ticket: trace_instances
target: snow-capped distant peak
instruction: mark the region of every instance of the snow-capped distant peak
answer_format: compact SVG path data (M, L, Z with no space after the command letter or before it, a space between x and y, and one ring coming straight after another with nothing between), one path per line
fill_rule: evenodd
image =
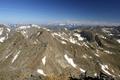
M32 27L40 28L40 26L35 24L32 24Z
M25 29L30 28L30 26L20 26L19 29Z

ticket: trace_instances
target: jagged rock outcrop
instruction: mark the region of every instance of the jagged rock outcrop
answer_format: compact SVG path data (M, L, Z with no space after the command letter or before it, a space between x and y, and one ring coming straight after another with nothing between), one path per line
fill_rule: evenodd
M81 31L80 33L82 37L85 37L87 41L92 42L94 41L94 36L92 32L88 31Z

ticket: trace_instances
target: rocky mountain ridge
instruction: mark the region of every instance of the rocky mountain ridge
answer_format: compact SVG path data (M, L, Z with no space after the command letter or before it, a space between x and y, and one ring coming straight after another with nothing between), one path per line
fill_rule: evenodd
M80 73L85 73L87 70L87 75L92 76L96 76L100 74L100 72L102 72L118 80L120 79L120 61L119 63L120 57L120 39L119 37L120 33L119 29L120 27L104 27L84 29L85 28L79 29L75 29L69 30L71 29L63 28L58 30L54 30L43 27L37 26L39 25L21 26L17 27L13 29L8 27L5 27L5 25L0 25L0 79L5 80L24 80L28 79L32 76L31 75L47 77L53 75L66 75L66 77L69 77L70 75L78 77Z

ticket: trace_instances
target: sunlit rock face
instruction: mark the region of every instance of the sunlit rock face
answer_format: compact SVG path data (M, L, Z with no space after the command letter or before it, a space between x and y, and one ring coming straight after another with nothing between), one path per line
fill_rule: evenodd
M58 29L60 30L55 29L51 29L41 26L37 25L33 25L21 26L13 28L8 27L3 25L0 25L0 79L5 80L23 80L30 79L34 80L34 78L42 79L40 78L42 77L46 78L52 75L57 76L64 75L64 77L75 76L79 76L79 75L87 72L88 77L89 76L94 77L100 74L100 72L101 72L116 79L120 79L120 65L119 67L120 61L119 63L120 57L120 45L119 38L115 36L112 30L119 29L117 28L108 28L102 27L98 29L99 28L95 28L89 29L90 28L84 29L78 28L70 30L71 29ZM117 30L117 35L119 35L119 33ZM109 35L112 33L114 35Z

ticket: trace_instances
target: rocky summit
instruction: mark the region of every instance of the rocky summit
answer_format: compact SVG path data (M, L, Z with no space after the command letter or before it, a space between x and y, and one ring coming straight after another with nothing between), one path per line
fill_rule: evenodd
M33 25L20 25L16 27L12 27L7 25L2 25L1 23L0 28L0 80L120 80L120 28L118 25L117 27L113 26L108 27L104 26L88 27L77 27L73 29L73 28L64 27L57 29L46 26L45 27L37 25L31 24Z

